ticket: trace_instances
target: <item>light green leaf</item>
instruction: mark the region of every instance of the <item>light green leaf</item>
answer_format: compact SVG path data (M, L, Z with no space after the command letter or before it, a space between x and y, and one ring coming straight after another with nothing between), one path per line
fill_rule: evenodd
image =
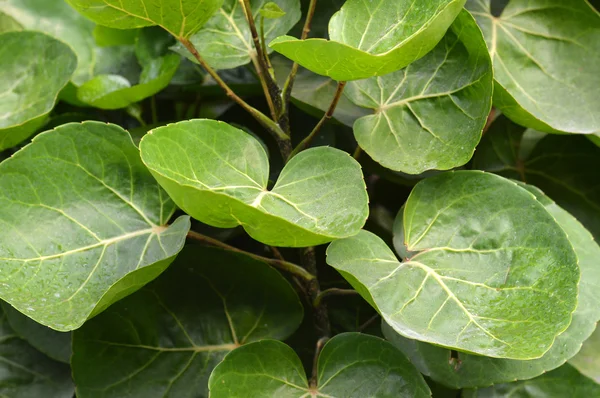
M579 373L572 366L565 365L560 368L531 380L496 385L485 389L473 390L466 390L462 393L464 398L563 398L567 397L572 398L588 398L600 396L600 386Z
M329 24L329 35L331 40L315 39L299 40L290 36L282 36L270 43L270 47L306 68L320 75L328 76L337 81L358 80L387 74L403 68L424 56L436 46L461 10L466 0L423 0L418 2L406 0L377 0L368 2L361 0L348 0L338 13L334 14Z
M490 0L469 0L466 7L476 18L485 35L490 53L493 59L495 80L494 105L510 118L519 124L545 132L562 132L588 134L600 132L600 120L597 116L600 105L600 77L597 66L600 62L600 16L585 0L511 0L500 16L495 18L490 12Z
M68 331L79 327L90 317L100 312L114 302L137 290L160 274L182 248L189 226L189 218L181 217L167 229L166 225L175 210L175 205L161 189L141 162L139 154L128 133L117 126L96 122L88 122L81 124L68 124L37 136L31 144L0 164L0 290L0 297L34 320L59 331Z
M131 29L159 25L176 37L186 38L202 27L219 8L224 0L96 0L65 0L78 11L98 24L119 29Z
M533 378L558 367L578 352L583 341L589 337L600 317L600 292L597 287L600 283L600 268L597 263L600 258L600 249L589 232L572 216L559 207L535 187L522 185L534 194L569 237L577 255L581 272L581 280L579 286L578 304L569 328L557 337L551 349L540 359L524 361L490 358L462 353L452 354L449 350L402 337L396 333L386 324L383 328L384 334L394 345L405 353L420 371L440 383L455 388L487 387L489 385Z
M444 173L418 183L398 217L402 217L405 251L410 256L402 263L378 236L364 231L354 237L333 242L327 250L327 262L335 268L371 303L394 330L406 337L450 348L497 358L526 359L540 358L552 346L554 339L568 327L577 303L577 286L580 274L575 253L565 233L554 219L532 194L510 181L496 175L470 171Z
M239 0L225 0L224 4L202 29L193 35L190 40L208 64L215 69L230 69L250 63L256 56L251 34L245 15ZM299 21L301 14L299 0L275 0L275 4L285 11L285 15L277 19L266 19L264 23L265 41L270 41L286 33ZM257 16L268 0L250 0L253 15ZM173 49L194 62L198 61L179 43ZM260 25L257 21L257 29L260 29Z
M577 369L582 374L596 381L596 383L600 384L600 328L597 328L587 341L585 341L578 354L574 357L570 359L569 363Z
M11 328L15 331L17 335L27 341L31 346L55 360L69 364L72 351L71 348L71 333L58 332L36 322L21 313L6 303L2 303L1 307Z
M27 138L43 125L49 112L54 108L59 93L69 81L77 65L77 58L70 48L65 44L44 34L36 32L9 32L0 34L0 89L0 150L14 146Z
M127 30L110 28L100 25L96 25L93 31L93 35L97 45L102 47L122 45L134 45L140 32L140 29L129 29Z
M0 391L0 396L14 398L37 398L41 397L64 398L73 398L75 387L71 379L69 366L52 360L35 349L24 340L18 337L9 324L5 313L0 308L0 372L1 376Z
M3 33L13 31L19 31L23 30L23 28L21 24L20 24L13 18L9 15L5 13L0 11L0 33Z
M303 308L292 286L276 271L265 264L242 255L211 248L191 247L183 251L174 264L157 280L90 321L74 333L73 375L78 387L78 396L82 398L99 397L120 397L124 396L146 398L174 396L208 397L208 378L212 370L228 352L241 345L266 338L284 339L293 333L302 321Z
M285 16L286 12L285 11L281 9L277 3L273 2L268 2L259 11L261 16L265 18L272 19L277 19L282 17Z
M210 396L214 398L242 398L275 397L297 398L318 397L341 398L362 398L366 397L381 398L413 398L430 397L431 393L424 380L405 357L388 343L376 337L354 333L346 333L334 336L323 348L318 359L317 386L310 388L300 359L290 347L278 341L266 340L246 345L231 352L214 370L209 380Z
M492 68L485 42L474 19L464 10L455 21L442 40L429 54L402 70L383 76L350 83L345 93L350 100L362 107L372 109L374 114L359 119L354 125L354 134L360 146L376 161L387 168L412 174L419 174L431 169L446 170L463 165L469 161L480 139L490 111L493 87Z
M153 130L143 138L140 144L143 161L179 207L198 220L215 227L230 228L240 225L255 239L268 245L294 247L313 246L356 234L364 224L368 215L368 199L360 165L346 153L330 147L314 148L301 152L286 165L272 190L267 190L269 167L267 155L261 144L252 136L225 123L211 120L191 120L170 125Z

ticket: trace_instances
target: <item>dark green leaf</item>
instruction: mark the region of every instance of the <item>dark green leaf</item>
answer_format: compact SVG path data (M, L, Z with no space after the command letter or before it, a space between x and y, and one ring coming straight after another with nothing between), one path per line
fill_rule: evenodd
M123 45L134 45L139 34L140 30L136 29L129 29L127 30L110 28L98 24L94 29L93 34L96 42L100 47Z
M165 227L175 210L175 205L160 188L141 161L138 151L127 132L116 126L95 122L68 124L37 136L33 142L0 165L0 279L0 297L38 322L60 331L72 330L82 325L86 319L100 312L114 302L137 290L160 274L182 248L189 226L189 218L181 217L169 227Z
M383 76L350 83L345 94L357 105L374 110L374 114L360 119L354 124L354 132L359 145L375 160L387 168L412 174L419 174L431 169L447 170L465 164L472 156L490 111L493 86L492 69L485 42L474 20L467 12L463 10L442 40L429 54L400 71Z
M209 385L212 398L242 398L275 397L300 398L317 397L342 398L361 398L365 397L382 398L414 398L429 397L431 393L422 377L402 354L396 350L388 343L376 337L354 333L336 335L324 347L318 359L317 387L310 388L301 363L294 351L283 343L271 340L260 341L238 348L226 356L223 362L216 367L209 381Z
M330 147L313 148L302 152L287 163L273 189L268 191L269 165L265 150L254 137L225 123L209 120L192 120L155 129L143 138L140 145L143 161L177 204L192 217L215 227L230 228L240 225L256 240L274 246L300 247L317 245L356 234L365 223L368 213L368 200L360 165L346 153Z
M577 303L577 286L580 275L575 254L565 232L533 195L509 180L491 174L465 171L445 173L425 180L417 184L399 215L402 219L404 251L410 254L402 263L378 236L365 231L354 237L333 242L327 250L327 262L335 268L379 311L383 318L397 332L406 337L446 347L498 358L527 359L539 358L552 346L554 339L568 327Z

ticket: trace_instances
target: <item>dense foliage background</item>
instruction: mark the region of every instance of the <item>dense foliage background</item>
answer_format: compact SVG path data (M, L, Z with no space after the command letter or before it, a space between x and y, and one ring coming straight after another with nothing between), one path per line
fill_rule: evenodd
M583 0L121 0L0 0L0 395L13 398L180 397L595 397L600 394L600 246L600 36L599 3Z

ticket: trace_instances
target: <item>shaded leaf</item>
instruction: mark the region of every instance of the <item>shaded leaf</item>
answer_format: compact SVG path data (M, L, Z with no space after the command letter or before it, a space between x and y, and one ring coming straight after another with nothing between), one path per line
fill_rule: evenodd
M598 327L586 342L585 341L578 354L574 357L570 359L569 364L575 367L582 374L596 381L596 383L600 384L600 330Z
M68 124L37 136L31 144L0 164L0 297L36 321L57 330L68 331L81 326L87 318L100 312L114 302L137 290L160 274L182 248L189 226L189 218L181 217L169 227L165 227L176 207L154 180L141 161L139 154L128 133L117 126L94 122Z
M493 86L492 69L485 42L474 19L464 10L457 18L440 43L427 55L404 69L387 75L350 83L346 91L346 96L359 106L373 110L374 114L360 119L354 124L354 132L359 145L375 160L387 168L412 174L419 174L431 169L447 170L465 164L472 156L490 111Z
M498 18L490 12L490 0L469 0L466 7L476 18L485 35L490 53L493 59L495 80L494 105L510 118L519 124L545 132L563 132L588 134L600 132L600 120L596 116L600 107L600 98L598 90L600 79L597 66L600 62L600 15L584 0L565 1L561 0L511 0Z
M150 27L139 30L140 32L135 43L135 54L140 64L145 65L152 62L154 59L159 58L169 53L169 47L174 44L175 40L172 36L160 28L156 27Z
M403 68L427 54L442 38L464 5L466 0L429 0L416 2L407 0L378 0L366 2L362 0L348 0L338 13L334 14L329 23L329 35L331 40L317 39L300 40L290 36L281 36L270 43L270 47L306 68L318 74L330 77L337 81L355 80L384 75Z
M465 171L444 173L418 183L398 217L402 217L404 250L410 256L402 263L379 237L364 230L354 237L332 242L327 251L327 262L339 271L367 301L371 303L394 330L406 337L446 347L498 358L527 359L539 358L552 346L554 339L568 327L577 303L577 286L580 275L575 254L567 236L555 220L530 192L503 178L479 172Z
M223 5L204 27L192 36L190 40L208 64L215 69L230 69L250 63L256 55L249 26L239 0L225 0ZM265 41L270 41L286 33L299 21L301 14L299 0L277 0L273 2L286 13L283 17L275 19L264 19ZM265 0L250 0L252 12L255 17L259 15L259 11L269 2ZM198 61L179 43L174 49L194 62ZM256 21L257 29L260 29L259 21Z
M24 340L18 337L9 324L5 313L0 309L0 396L14 398L37 398L41 397L64 398L73 398L75 387L71 379L70 370L68 365L52 360L35 349Z
M225 123L211 120L190 120L155 129L143 138L140 145L143 161L177 204L192 217L215 227L230 228L240 225L255 239L268 245L294 247L312 246L356 234L364 224L368 214L368 199L360 165L346 153L330 147L313 148L302 152L287 163L273 189L268 191L269 166L267 155L263 147L254 137Z
M184 38L188 37L202 27L219 8L224 0L90 0L65 0L77 10L90 19L99 24L118 29L130 29L158 25L168 31L174 36Z
M140 32L138 29L116 29L107 27L100 25L96 25L93 31L93 35L97 45L102 46L100 47L123 45L134 45Z
M265 264L242 255L211 248L190 247L183 251L174 264L157 280L90 321L74 333L73 370L80 398L124 396L148 398L171 396L208 397L208 378L212 370L228 352L241 345L264 338L283 339L293 333L302 320L302 306L293 288L279 273Z
M318 360L317 387L310 388L300 359L290 347L278 341L266 340L246 345L231 352L215 369L209 380L210 393L213 398L295 397L299 398L308 397L353 398L374 397L378 398L391 397L397 398L406 397L417 398L431 396L430 391L422 377L404 356L388 343L376 337L354 333L345 333L334 337L323 347Z
M600 291L596 288L600 283L600 268L598 262L600 255L600 249L589 232L572 216L559 207L535 187L522 185L532 192L556 220L568 236L578 257L581 276L579 287L578 304L569 328L557 337L550 350L540 359L524 361L491 358L461 353L452 354L449 350L402 337L396 333L388 326L384 325L384 334L394 345L405 353L420 371L438 382L454 388L477 387L486 387L493 384L503 383L532 378L559 367L578 352L583 341L589 337L600 317Z
M9 32L0 34L0 41L2 45L0 49L0 150L14 146L27 138L43 125L47 118L48 113L54 108L59 93L69 81L77 65L77 58L70 48L65 44L42 33L41 32Z

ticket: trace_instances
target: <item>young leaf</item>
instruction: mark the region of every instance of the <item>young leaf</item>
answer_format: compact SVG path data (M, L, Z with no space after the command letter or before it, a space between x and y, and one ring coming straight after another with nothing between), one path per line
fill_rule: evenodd
M327 262L335 268L371 303L394 330L406 337L450 348L498 358L525 359L539 358L552 346L554 339L568 327L577 303L577 286L580 274L575 253L565 233L554 219L532 194L510 181L492 174L467 171L445 173L425 180L416 185L399 217L402 217L405 250L409 255L402 264L381 239L365 230L354 237L332 242L327 251Z
M143 161L180 208L198 220L215 227L230 228L240 225L255 239L268 245L294 247L312 246L356 234L364 224L368 215L368 199L360 165L346 153L329 147L314 148L301 152L286 165L273 189L267 190L269 167L267 155L261 144L250 135L225 123L211 120L191 120L155 129L143 138L140 144Z
M494 105L510 118L521 125L547 132L562 132L588 134L600 132L600 120L595 116L600 106L600 97L597 89L600 85L600 77L597 66L600 62L600 15L584 0L565 1L561 0L511 0L503 11L500 17L493 17L490 7L491 0L469 0L466 7L476 18L485 35L494 65L495 88L494 93Z
M181 217L169 227L165 227L176 207L154 180L141 161L138 151L127 132L117 126L94 122L81 124L68 124L37 136L33 142L0 165L0 297L34 320L59 331L67 331L79 327L90 317L100 312L114 302L137 290L160 274L182 248L189 226L189 218Z
M209 65L215 69L230 69L250 63L256 55L249 26L239 0L226 0L220 9L208 22L204 27L192 36L190 40ZM284 11L286 15L276 19L264 19L265 40L270 41L281 35L286 34L301 18L300 0L277 0L273 3ZM269 2L265 0L250 0L251 9L254 16L259 15L259 11ZM198 61L179 43L174 49L194 62ZM261 24L257 21L257 29L260 29Z
M569 360L569 364L575 367L582 374L596 381L596 383L600 384L600 328L597 328L587 341L586 340L577 355Z
M384 334L394 345L405 353L420 371L438 382L453 388L464 388L485 387L495 384L533 378L558 367L578 352L583 341L589 337L600 317L600 291L596 288L600 282L600 268L597 263L600 256L600 248L591 235L574 217L559 207L536 188L523 185L531 192L536 195L537 199L556 220L568 236L578 257L581 274L581 280L579 286L578 304L569 328L557 337L550 350L539 359L525 361L490 358L482 356L459 353L452 354L449 350L428 344L405 338L399 335L386 324L383 328Z
M355 398L371 397L382 398L413 398L430 397L431 393L423 378L403 355L386 342L376 337L354 333L347 333L334 336L324 347L318 359L317 386L309 387L301 361L290 347L278 341L266 340L246 345L231 352L214 370L209 380L210 396L214 398L234 398L277 397L302 398L306 397Z
M98 0L65 0L82 14L99 24L118 29L130 29L157 25L162 27L176 37L186 38L201 28L222 5L224 0Z
M73 374L77 384L79 397L124 396L146 398L170 396L185 396L208 397L208 378L212 370L228 352L241 345L265 338L284 339L294 332L302 320L302 306L292 286L276 271L265 264L242 255L211 248L191 247L183 251L174 264L157 280L90 321L74 333ZM132 392L131 385L137 386Z
M69 365L54 361L38 351L22 339L17 336L8 323L6 316L0 308L0 371L2 382L0 386L0 395L6 397L29 398L41 397L64 398L72 398L75 390L71 377Z
M348 0L337 14L333 16L329 24L329 35L331 40L317 39L300 40L290 36L279 37L270 43L270 47L306 68L320 75L328 76L337 81L358 80L387 74L403 68L427 54L442 38L453 21L462 9L466 0L431 0L419 1L418 7L414 1L404 0L378 0L366 2L362 0Z
M376 161L387 168L412 174L419 174L431 169L446 170L465 164L472 156L490 111L493 86L492 68L485 42L477 25L468 12L462 11L442 40L429 54L400 71L383 76L350 83L346 91L346 96L357 105L374 110L374 114L360 119L354 123L354 134L361 147Z
M259 12L262 17L270 19L277 19L283 17L286 13L285 11L281 9L277 3L273 2L268 2L261 8Z
M77 58L69 46L42 33L41 32L9 32L0 34L0 96L0 150L12 147L26 139L45 123L48 114L54 107L59 93L69 81L77 65Z
M575 398L587 398L600 396L600 385L588 379L579 373L572 366L565 365L560 368L534 379L512 383L502 384L497 385L485 389L473 390L466 390L463 394L463 398L509 398L513 397L526 398L536 398L540 397L549 398L562 398L566 397Z

